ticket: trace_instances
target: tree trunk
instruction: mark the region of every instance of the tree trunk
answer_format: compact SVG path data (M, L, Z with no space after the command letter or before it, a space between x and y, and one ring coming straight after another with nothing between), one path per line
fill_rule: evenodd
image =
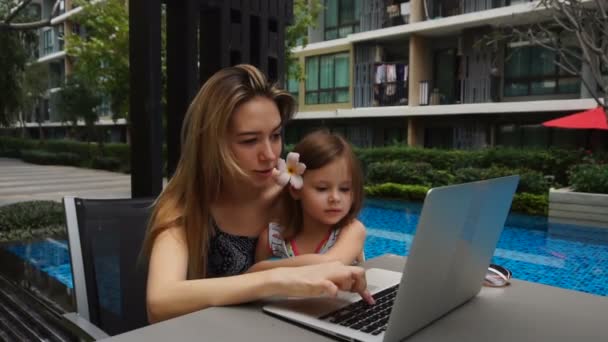
M20 115L21 133L21 138L26 138L27 132L27 131L23 114L23 112L22 111Z
M39 126L38 124L39 130L39 140L41 141L45 139L44 134L43 128L42 127L42 123L40 122L38 122Z

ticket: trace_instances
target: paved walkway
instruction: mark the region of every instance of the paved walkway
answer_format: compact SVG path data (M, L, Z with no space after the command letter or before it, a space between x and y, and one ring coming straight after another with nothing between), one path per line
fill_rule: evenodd
M0 206L12 203L34 200L51 200L60 201L63 196L70 195L88 198L127 198L131 196L131 184L130 175L119 173L97 170L64 166L53 166L29 164L17 159L0 158Z

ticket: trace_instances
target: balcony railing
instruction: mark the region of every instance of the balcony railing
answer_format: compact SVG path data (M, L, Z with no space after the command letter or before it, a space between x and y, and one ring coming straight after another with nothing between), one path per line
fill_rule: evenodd
M497 92L497 83L493 84L491 77L482 77L482 78L459 80L454 80L454 94L445 94L441 92L439 88L436 88L432 81L424 80L419 83L419 105L432 105L455 104L475 103L494 102L498 101L496 96Z
M410 2L404 2L390 5L386 6L386 20L383 26L386 27L390 27L399 25L408 24L410 16L411 11L410 10Z
M467 13L477 12L526 2L530 2L532 0L424 0L427 5L428 3L428 14L431 19L452 16Z
M373 84L373 106L401 106L408 105L408 94L407 81L397 81L393 82L385 82L378 84Z
M460 103L474 103L493 102L493 98L492 83L490 77L485 77L483 78L469 79L461 80L460 95Z

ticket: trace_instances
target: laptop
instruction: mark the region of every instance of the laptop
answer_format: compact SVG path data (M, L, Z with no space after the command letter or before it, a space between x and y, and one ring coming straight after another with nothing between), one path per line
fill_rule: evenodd
M288 299L277 300L263 306L264 312L345 340L354 341L399 341L409 336L473 298L480 291L485 274L505 223L520 176L510 176L487 180L429 189L425 199L406 265L402 273L373 268L366 271L368 286L377 302L372 306L364 303L357 294L339 292L338 298Z

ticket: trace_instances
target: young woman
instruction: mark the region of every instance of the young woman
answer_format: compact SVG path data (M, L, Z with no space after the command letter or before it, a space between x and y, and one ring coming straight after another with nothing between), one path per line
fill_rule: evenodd
M280 161L280 171L275 174L279 185L288 185L282 196L284 211L277 222L270 223L268 229L260 236L256 253L256 263L249 271L256 271L284 266L297 266L329 261L339 261L347 265L363 261L363 248L365 237L365 228L356 218L362 206L363 196L363 178L361 169L349 143L340 136L321 130L312 133L303 138L288 155L287 163Z
M272 171L276 167L282 144L281 131L295 111L294 101L289 94L270 85L262 73L251 65L240 65L221 70L210 78L203 86L188 109L182 132L182 155L175 173L155 203L144 245L144 253L149 256L149 270L147 292L147 308L150 322L156 322L208 307L242 303L271 296L301 296L336 295L338 289L360 293L367 301L374 302L367 290L363 269L335 262L294 268L278 268L262 272L242 274L253 265L257 238L279 211L277 199L281 189L272 179Z

